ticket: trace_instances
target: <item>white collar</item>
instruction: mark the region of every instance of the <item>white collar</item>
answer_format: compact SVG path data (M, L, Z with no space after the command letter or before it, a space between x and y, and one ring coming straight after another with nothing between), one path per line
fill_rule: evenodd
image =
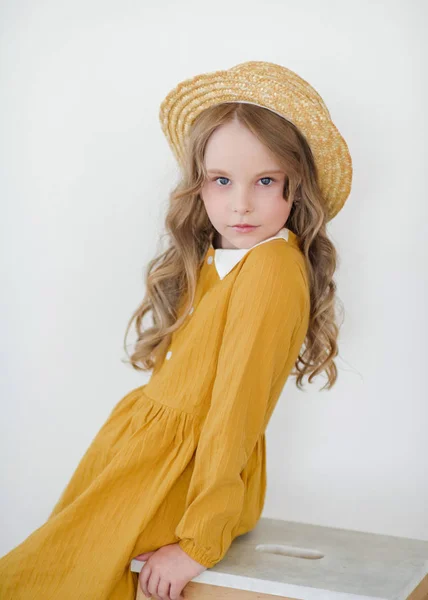
M283 239L288 242L290 230L285 227L280 229L278 233L248 248L243 249L237 248L222 248L214 249L211 243L210 247L214 250L214 263L220 279L223 279L250 249L274 239Z

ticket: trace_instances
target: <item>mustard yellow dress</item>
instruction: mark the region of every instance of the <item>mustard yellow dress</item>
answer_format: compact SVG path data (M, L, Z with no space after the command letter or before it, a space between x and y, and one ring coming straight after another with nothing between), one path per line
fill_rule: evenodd
M266 489L265 429L307 333L310 309L310 296L305 262L295 234L284 228L279 236L274 236L246 250L233 249L229 252L209 247L200 270L194 305L183 326L175 332L163 362L154 370L148 383L132 390L119 401L91 443L46 522L0 559L0 600L133 600L137 588L138 575L130 571L130 561L138 554L177 542L185 552L209 569L224 557L234 538L253 529L262 513Z

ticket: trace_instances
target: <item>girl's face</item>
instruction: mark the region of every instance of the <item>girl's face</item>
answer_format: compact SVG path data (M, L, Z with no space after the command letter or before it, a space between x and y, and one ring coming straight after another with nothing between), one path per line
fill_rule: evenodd
M217 248L248 248L274 235L285 225L291 209L291 203L285 200L282 195L285 179L285 174L270 151L259 141L257 137L238 121L231 121L217 128L209 139L206 147L205 161L208 177L200 192L209 218L217 233ZM243 223L257 226L247 233L238 231L231 226Z

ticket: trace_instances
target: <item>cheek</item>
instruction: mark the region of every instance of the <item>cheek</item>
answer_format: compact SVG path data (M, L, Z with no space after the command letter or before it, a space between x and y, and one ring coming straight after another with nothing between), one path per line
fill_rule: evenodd
M215 194L210 194L209 192L205 192L203 196L203 200L206 211L211 220L221 217L224 211L223 208L223 204L220 199L215 197Z
M259 207L265 215L270 215L274 218L276 217L281 218L289 214L289 206L285 199L281 195L280 193L275 196L268 199L268 201L260 203Z
M203 197L205 205L212 210L214 210L218 207L224 204L222 195L218 193L210 187L208 185L203 192Z

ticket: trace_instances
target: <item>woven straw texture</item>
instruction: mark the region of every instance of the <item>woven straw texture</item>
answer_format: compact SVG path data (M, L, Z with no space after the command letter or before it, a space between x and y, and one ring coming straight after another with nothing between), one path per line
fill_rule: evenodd
M237 65L229 69L200 74L180 82L167 95L160 105L159 118L162 129L178 163L182 164L185 151L186 139L194 119L205 109L217 104L227 102L242 102L255 104L269 109L290 121L302 132L311 148L318 171L320 189L327 206L329 220L335 216L343 206L350 193L352 180L352 162L347 144L332 121L329 111L320 95L310 84L290 69L274 63L262 61L249 61Z

